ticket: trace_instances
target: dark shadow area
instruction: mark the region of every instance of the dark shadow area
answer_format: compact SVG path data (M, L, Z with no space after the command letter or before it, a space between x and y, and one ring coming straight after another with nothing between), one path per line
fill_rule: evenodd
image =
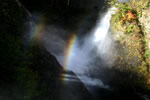
M32 47L32 53L33 55L31 69L32 67L33 71L37 72L39 77L38 90L39 92L40 90L40 95L35 98L35 100L51 99L56 100L67 100L65 99L74 100L92 100L92 97L82 83L73 72L66 72L63 68L58 62L54 56L49 53L46 49L38 44ZM62 75L72 75L77 80L73 81L68 81L72 79L65 80L66 77L65 76L63 77Z
M121 67L118 68L118 65L113 66L109 68L102 64L101 65L96 67L95 69L93 66L93 69L87 71L89 77L91 77L94 79L99 79L102 81L104 85L108 85L109 87L109 88L94 86L89 86L90 90L91 90L93 95L96 99L97 100L101 99L102 100L108 100L112 99L119 100L129 100L127 99L136 100L145 100L147 95L148 97L150 94L150 92L148 88L147 79L144 74L138 72L135 67L130 68L126 65L128 64L122 64ZM103 63L99 60L100 62L98 63Z
M52 9L53 10L58 10L56 9L63 10L73 8L87 8L94 9L92 8L97 9L102 8L105 4L106 6L106 0L81 0L83 1L79 0L31 0L33 1L29 0L18 0L28 9L32 12L33 11L47 11Z
M1 0L0 6L1 10L0 17L1 21L0 26L0 33L1 31L0 38L0 56L1 54L0 61L0 69L1 67L0 74L0 99L3 100L45 100L45 99L49 100L53 99L54 100L64 100L59 97L59 95L63 95L62 90L62 89L66 88L66 96L64 99L67 97L71 99L71 97L75 95L74 99L83 100L88 100L88 98L91 100L91 97L87 90L78 78L78 85L74 85L74 87L72 90L72 84L68 85L62 84L61 76L59 76L63 73L67 73L64 70L57 61L55 57L48 52L42 45L34 43L31 40L30 44L27 44L23 37L26 30L26 20L27 22L29 17L30 18L24 8L20 7L15 0ZM75 76L76 77L75 73L70 72ZM81 93L77 91L82 91Z

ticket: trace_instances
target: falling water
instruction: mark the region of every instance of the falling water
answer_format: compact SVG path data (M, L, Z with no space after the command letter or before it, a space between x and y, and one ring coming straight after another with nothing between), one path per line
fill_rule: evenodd
M92 76L92 78L86 75L85 74L87 70L93 69L93 65L90 65L90 61L91 63L95 57L96 56L98 56L102 58L103 59L102 55L108 56L107 53L108 51L109 53L109 47L112 41L111 42L109 38L107 38L109 32L111 16L113 12L116 8L114 8L114 7L109 10L102 16L100 15L99 19L96 26L91 33L91 35L86 38L85 39L84 43L82 47L78 46L80 45L77 41L74 48L72 51L72 56L70 57L69 68L68 70L70 70L74 72L85 85L86 86L90 86L88 85L94 86L106 88L110 87L108 86L103 84L103 83L100 79L94 78ZM94 55L92 51L93 50L95 49L96 48L97 53ZM95 73L90 73L93 74Z
M110 24L110 22L111 14L109 10L102 18L103 19L99 19L98 23L95 29L94 30L94 42L101 42L102 45L103 43L105 38L109 30Z
M111 8L109 8L111 9L107 11L104 16L103 15L101 19L101 16L96 27L94 30L94 35L93 33L94 37L93 35L94 39L93 37L93 42L97 47L99 51L98 52L102 54L103 53L107 53L108 52L108 48L106 48L106 43L109 44L110 44L111 41L108 41L108 36L110 25L111 16L117 8L113 7Z
M96 26L96 29L95 27L92 33L92 36L88 38L92 38L92 43L95 47L96 45L98 55L99 57L103 58L105 58L101 56L103 55L108 56L107 54L109 51L109 47L111 46L111 42L112 42L108 37L109 33L108 35L110 27L110 25L111 15L115 12L113 11L117 9L113 7L105 13L104 16L100 16ZM92 78L84 76L83 78L83 76L79 76L79 77L84 84L89 85L93 85L98 87L109 88L109 86L108 85L104 85L102 81L99 79ZM87 55L90 59L90 55L91 55L89 51L87 54ZM88 43L89 46L89 43L87 42L84 43ZM89 69L91 69L90 67Z
M97 61L103 64L100 64L103 68L104 66L101 65L107 64L105 62L107 62L111 59L105 59L106 58L110 58L108 52L110 51L109 47L110 47L112 42L110 38L108 38L109 36L109 32L111 16L115 9L117 8L112 7L112 8L103 14L101 12L99 15L96 26L90 33L91 34L83 38L83 44L81 45L77 38L75 42L74 43L71 52L71 53L69 56L69 60L67 66L64 66L64 59L67 58L68 58L68 55L62 53L61 56L58 53L52 52L49 50L51 53L55 55L59 62L62 66L67 67L67 71L71 71L75 73L78 77L84 84L88 88L89 85L94 86L106 88L109 88L109 86L104 84L102 80L98 78L93 77L89 76L96 73L90 72L88 71L92 70L96 70L94 68L99 66L93 64L94 61L97 56L103 60L103 59L107 60L107 61L103 62ZM73 76L68 73L64 73L67 74L62 76L70 76L65 78L65 80L69 81L70 79L70 82L72 77L74 81L74 76ZM49 44L51 39L44 39L49 41L48 42ZM64 46L62 42L58 42L56 43L61 44ZM67 51L68 48L62 48L66 50L63 51ZM51 47L50 45L50 49L56 47ZM58 38L57 40L62 40ZM90 75L87 74L91 73L90 74ZM49 46L48 44L47 47ZM104 58L103 56L104 54Z

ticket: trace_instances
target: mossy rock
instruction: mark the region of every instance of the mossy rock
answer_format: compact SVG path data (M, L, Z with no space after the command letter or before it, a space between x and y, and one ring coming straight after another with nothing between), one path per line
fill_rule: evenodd
M143 9L147 8L149 5L150 0L130 0L130 4L132 8L138 12L142 10Z

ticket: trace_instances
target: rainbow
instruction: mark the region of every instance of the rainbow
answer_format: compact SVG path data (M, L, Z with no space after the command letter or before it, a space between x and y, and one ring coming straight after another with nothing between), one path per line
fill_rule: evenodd
M67 73L69 66L70 61L72 54L73 48L74 48L77 37L78 36L74 33L72 33L67 43L67 47L65 48L67 48L65 52L64 65L63 63L64 67L64 71L66 72L60 74L61 78L60 79L65 83L68 79L69 81L69 77L70 77ZM36 23L35 24L35 25L31 32L31 41L37 40L40 39L42 34L45 27L45 25L42 17L39 17Z
M74 48L77 37L75 33L72 33L68 41L67 50L65 52L64 67L65 67L64 70L65 72L60 74L61 78L61 80L64 82L62 83L66 83L69 79L69 77L67 73L68 71L70 61L73 49Z
M69 66L70 58L72 54L72 51L74 47L77 37L75 33L72 33L68 41L67 49L65 53L65 59L64 66L66 71L67 71Z
M39 16L36 23L35 24L34 28L32 29L30 35L31 33L31 38L30 36L32 42L33 41L35 40L33 39L40 39L41 34L45 26L43 22L44 22L43 19L43 17Z

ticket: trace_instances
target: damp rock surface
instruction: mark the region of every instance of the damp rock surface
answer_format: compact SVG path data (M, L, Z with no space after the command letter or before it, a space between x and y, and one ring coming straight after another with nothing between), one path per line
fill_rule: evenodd
M141 1L135 0L133 0L125 3L118 3L117 7L116 5L115 5L118 9L114 15L112 15L111 24L111 29L114 36L121 46L118 46L123 48L122 51L124 52L120 52L119 48L118 51L118 58L116 61L120 63L117 63L123 65L118 68L122 68L123 66L126 68L135 68L136 72L144 76L146 80L144 81L148 84L144 86L147 86L148 91L150 86L149 81L149 67L150 67L148 58L149 59L150 58L149 53L150 49L149 48L149 27L147 22L149 21L149 15L148 11L150 6L149 5L149 0L139 0Z

